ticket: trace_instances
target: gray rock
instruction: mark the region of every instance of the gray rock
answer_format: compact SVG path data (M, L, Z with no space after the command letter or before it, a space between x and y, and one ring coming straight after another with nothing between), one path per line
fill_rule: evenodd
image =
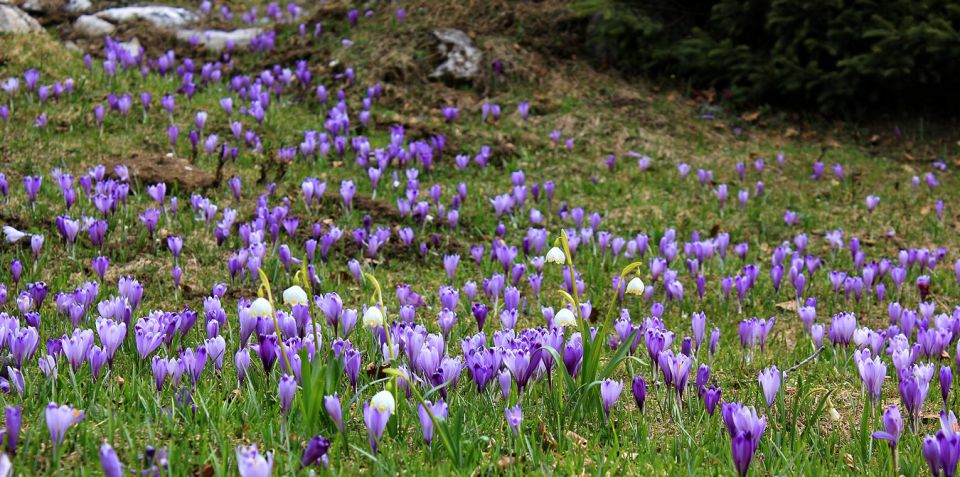
M83 51L75 42L71 41L67 41L63 44L65 49L72 52L77 53L83 53Z
M68 0L64 1L58 0L26 0L21 3L19 7L28 12L40 14L55 12L60 9L68 13L81 13L92 8L92 4L91 0Z
M47 1L39 0L27 0L22 3L18 6L23 10L32 13L42 13L47 11L50 6Z
M140 20L146 21L158 28L165 29L177 29L197 20L195 13L183 8L166 6L142 6L140 7L120 7L107 9L96 13L96 17L115 23L122 23Z
M116 27L111 23L92 15L81 15L74 23L73 27L75 32L86 37L97 38L106 36L111 34L115 31Z
M20 9L10 5L4 4L0 4L0 33L27 33L40 31L43 29L38 22Z
M461 30L453 29L435 30L432 34L437 41L437 51L442 58L441 62L429 76L433 78L448 79L460 81L467 81L475 79L480 75L483 55L481 51L475 46L469 36Z
M132 40L125 42L120 43L119 47L128 52L135 57L140 54L141 44L137 38L133 38Z
M64 6L64 10L68 13L81 13L89 10L93 7L91 0L68 0Z
M210 51L218 52L224 50L228 41L232 41L236 47L245 47L249 45L254 37L263 33L263 29L259 28L249 28L231 31L213 30L194 30L188 29L177 31L176 36L179 41L190 42L193 38L197 39L197 45L202 47Z

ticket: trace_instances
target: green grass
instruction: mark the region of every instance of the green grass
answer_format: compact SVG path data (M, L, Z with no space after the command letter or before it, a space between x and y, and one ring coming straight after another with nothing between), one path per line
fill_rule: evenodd
M420 171L421 192L440 183L446 206L458 182L469 186L458 228L372 215L373 226L412 227L419 242L439 233L443 245L422 256L401 247L395 232L384 252L363 266L383 283L387 310L396 317L395 285L406 282L428 302L416 320L437 333L438 286L447 282L441 259L448 252L462 255L455 286L503 270L486 259L479 268L470 260L470 245L491 243L498 222L504 223L507 243L519 245L526 232L529 207L541 209L552 240L573 223L556 215L563 202L604 216L599 228L628 239L643 231L651 236L651 252L666 229L675 229L682 251L673 265L686 289L683 303L667 302L664 323L681 339L690 333L689 314L701 310L722 333L718 354L709 363L725 400L754 405L770 420L751 471L753 475L877 475L889 471L889 453L882 443L862 443L861 418L864 402L855 365L845 352L829 349L788 377L774 409L767 409L755 377L773 363L785 370L814 351L795 313L777 306L792 300L788 278L778 294L768 281L773 248L804 231L810 238L809 252L824 257L823 268L807 280L807 296L818 297L818 323L843 310L856 312L860 326L886 327L886 303L847 301L829 291L828 270L853 268L848 251L831 254L823 232L843 228L845 239L860 237L868 261L894 257L900 248L945 246L951 254L931 275L938 312L949 313L959 290L949 263L955 260L957 181L952 172L938 174L940 188L911 191L910 178L931 170L925 164L879 159L842 133L838 144L826 147L824 181L807 178L826 141L784 137L778 127L747 126L735 139L725 116L709 122L681 101L571 63L553 66L544 78L511 77L491 91L504 110L499 124L480 123L481 90L417 82L390 84L383 102L373 104L373 130L364 132L375 148L388 145L390 126L398 117L447 136L447 151L432 172ZM237 298L254 298L258 282L230 283L225 260L241 246L235 229L223 247L217 247L209 227L193 219L188 200L193 192L238 211L238 224L251 219L263 187L256 184L260 168L279 148L298 145L305 129L322 129L325 110L311 98L274 100L265 123L256 129L264 144L261 154L242 149L238 162L225 165L224 177L242 176L244 198L235 203L228 188L167 191L180 200L180 214L164 216L151 243L136 216L151 204L143 182L135 179L129 204L110 217L107 244L98 252L83 233L74 255L59 241L53 219L65 211L50 169L58 167L78 177L94 164L135 154L158 156L170 152L159 98L178 89L179 81L129 73L106 79L98 65L86 72L80 56L56 51L51 40L0 39L14 60L0 67L0 79L37 66L43 85L70 75L79 85L75 96L43 105L21 93L13 99L14 113L4 130L3 171L10 183L10 200L0 208L4 222L47 236L42 257L33 265L28 244L0 244L1 280L9 286L5 312L18 313L7 264L16 257L26 264L22 284L44 279L51 291L42 309L41 342L70 332L72 324L56 314L52 296L95 278L89 260L103 253L112 260L99 299L116 294L117 277L131 274L145 285L144 301L130 325L149 310L201 309L197 327L159 354L172 357L179 346L194 347L203 340L202 301L215 283L228 281L226 347L223 372L208 366L192 395L196 410L178 406L172 385L156 394L148 361L140 360L129 336L112 368L95 384L86 364L74 376L61 358L58 379L46 379L33 359L24 369L25 395L3 395L4 403L22 405L24 428L14 464L16 475L98 475L98 446L108 441L134 470L146 446L168 449L172 475L236 475L236 445L252 443L275 454L274 475L308 475L298 464L305 442L318 433L334 439L329 468L336 474L446 474L456 470L438 438L429 449L422 442L414 400L401 400L376 457L369 455L361 405L385 385L365 370L375 355L371 334L359 325L350 338L364 355L357 396L342 375L337 384L344 406L346 433L341 437L325 416L306 420L300 410L301 391L289 418L279 412L276 372L267 377L256 361L247 382L238 388L232 357L238 346ZM652 388L644 413L637 412L629 390L629 379L637 373L654 382L643 346L613 374L627 384L608 426L596 413L575 410L558 369L551 382L540 378L520 397L524 419L518 440L507 426L503 409L517 402L516 388L505 403L493 381L485 394L478 394L465 371L447 400L453 419L462 419L457 438L467 453L465 474L734 475L729 439L718 413L709 418L691 388L681 409L674 412L661 377ZM346 232L327 263L317 265L323 292L338 291L348 309L371 303L371 286L358 287L346 271L347 260L359 257L349 235L368 211L346 211L333 199L308 212L298 192L301 179L316 175L336 194L341 180L354 179L360 196L371 196L370 182L348 153L345 160L294 161L269 201L272 208L288 197L292 215L302 219L297 241L281 237L297 257L304 256L303 231L314 222L334 223ZM307 44L357 68L359 84L345 91L354 113L384 47L417 59L420 46L385 39L398 28L410 37L427 31L418 4L408 6L409 22L397 28L383 11L350 31L340 15L323 20L330 33ZM742 265L734 255L702 265L708 288L702 301L683 263L682 244L698 231L703 239L722 231L751 247L746 261L762 267L758 285L741 308L720 294L720 277L735 275ZM587 285L584 296L603 317L610 306L610 279L631 261L600 254L594 243L581 246L573 258ZM229 138L229 124L217 101L228 93L223 83L200 89L192 100L177 96L178 156L190 157L186 135L196 111L209 112L206 132ZM553 202L529 202L512 216L495 219L488 198L511 191L510 171L524 170L528 184L554 179L558 188ZM48 401L85 409L87 419L67 432L59 468L55 466L43 414ZM517 327L543 325L538 306L562 307L560 270L547 264L540 298L522 281L527 307ZM739 321L751 316L778 318L765 352L746 362L736 334ZM132 92L136 103L128 119L110 112L100 133L91 110L111 93ZM901 474L925 473L920 447L922 435L905 435L900 444ZM183 290L175 294L170 276L174 261L163 240L170 234L184 237ZM460 355L459 341L477 330L462 297L458 321L447 344L450 355ZM500 151L486 169L452 167L456 153L476 154L484 144ZM295 281L272 252L264 264L276 296ZM729 184L730 198L721 210L712 191L696 182L698 168L713 169L715 182ZM27 205L21 177L41 173L45 181L36 205ZM376 199L392 209L404 190L391 187L390 168L381 180ZM934 383L924 411L923 432L935 431L940 397ZM270 65L271 55L237 55L235 73L259 74L252 65ZM462 99L460 120L443 125L439 111L448 98ZM556 127L577 141L573 154L551 145L547 134ZM889 290L887 296L915 309L914 269L903 291ZM649 304L631 297L624 303L635 323L649 315ZM883 389L883 406L899 402L892 370ZM143 90L154 94L152 112L142 117L135 96ZM82 192L70 215L94 215L95 209ZM531 100L532 120L523 124L513 109L520 100ZM628 149L652 156L653 167L641 172ZM339 86L327 70L313 75L335 95ZM785 226L782 216L786 208L802 214L799 226ZM876 212L868 215L863 200L870 193L882 197ZM33 118L45 110L51 122L43 131L32 127ZM277 34L280 51L294 41L290 27ZM608 152L620 157L616 171L608 172L602 162ZM747 161L747 183L740 185L733 165ZM622 107L614 101L627 95L653 99ZM754 154L767 159L762 178L751 168ZM743 209L735 202L740 188L750 188L751 198ZM938 222L933 209L937 198L946 202L946 218ZM829 168L843 163L848 178L835 181ZM520 26L500 33L515 42L526 34ZM330 328L325 326L321 359L329 359ZM865 427L867 433L880 428L878 408ZM649 253L638 273L650 285ZM212 173L214 159L199 157L196 165ZM773 160L779 150L788 156L782 173ZM688 162L693 172L681 180L676 165ZM492 313L486 327L488 338L500 324ZM339 47L340 35L357 42L347 51ZM756 180L764 181L766 194L754 198ZM657 282L654 301L664 302L662 283Z

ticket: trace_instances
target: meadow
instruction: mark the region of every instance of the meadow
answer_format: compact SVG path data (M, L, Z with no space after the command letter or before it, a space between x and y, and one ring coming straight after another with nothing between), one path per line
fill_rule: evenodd
M414 0L362 8L344 1L319 4L183 3L211 27L263 26L251 45L214 52L139 30L141 50L123 47L136 28L76 51L64 48L55 31L1 37L0 290L0 398L6 407L0 475L262 476L267 475L954 475L960 453L953 374L960 364L960 264L957 217L956 144L929 140L924 123L911 122L875 131L818 123L767 110L738 115L709 94L656 87L600 71L564 51L562 34L546 45L532 39L564 24L563 3L466 3L446 9L438 2ZM423 38L440 25L464 28L484 53L484 73L470 84L428 80L432 51Z

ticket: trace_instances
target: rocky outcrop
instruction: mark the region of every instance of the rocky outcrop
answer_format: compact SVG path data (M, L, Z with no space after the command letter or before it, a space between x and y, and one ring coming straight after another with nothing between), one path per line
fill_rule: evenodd
M88 0L26 0L20 4L20 8L32 14L53 14L61 11L70 14L78 14L92 9L92 2Z
M197 20L197 16L192 12L184 8L165 6L136 6L132 7L121 7L106 9L95 14L98 18L115 23L123 23L135 21L145 21L160 29L180 29Z
M231 31L213 30L194 30L188 29L176 31L176 36L178 40L186 42L195 42L196 45L211 51L218 52L224 50L229 41L236 47L247 47L255 37L263 33L263 29L259 28L248 28Z
M18 34L42 31L42 28L36 20L20 9L12 5L5 3L0 3L0 33L5 33Z
M461 30L454 29L434 30L433 35L437 42L436 48L441 58L440 62L431 74L431 78L459 81L471 81L479 77L482 69L482 62L483 54L474 44L470 37Z
M73 27L74 31L79 35L92 38L100 38L112 34L117 28L111 23L92 15L82 15L74 22Z

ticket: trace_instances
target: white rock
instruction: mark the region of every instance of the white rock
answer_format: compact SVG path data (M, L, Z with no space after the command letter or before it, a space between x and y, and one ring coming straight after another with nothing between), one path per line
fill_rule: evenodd
M128 52L132 55L136 56L140 54L141 44L137 38L133 38L133 39L127 42L123 42L119 44L119 47Z
M60 2L55 0L26 0L20 4L20 8L28 12L35 13L50 13L62 8L62 10L68 13L80 13L88 10L93 7L91 0L68 0L64 2Z
M483 54L473 43L469 36L461 30L453 29L435 30L432 35L438 40L437 50L443 58L443 62L438 66L430 76L436 78L446 78L456 80L470 80L475 78L480 74Z
M71 41L66 41L63 45L66 50L76 53L83 53L83 51L75 42Z
M139 7L120 7L107 9L96 13L96 17L116 23L122 23L139 20L144 20L159 28L173 29L182 27L196 20L197 16L192 12L184 8L165 6L141 6Z
M74 23L73 27L75 32L81 35L94 38L107 36L111 34L115 31L116 27L111 23L92 15L81 15Z
M263 33L263 29L259 28L248 28L231 31L213 30L193 30L189 29L177 31L176 36L179 41L190 42L193 37L197 38L197 45L202 47L210 51L218 52L224 50L228 41L232 41L236 47L247 47L255 37Z
M48 7L47 3L42 0L27 0L22 3L18 6L24 11L34 13L41 13L47 11Z
M89 10L93 7L91 0L69 0L64 6L64 11L71 13L79 13L84 12Z
M40 31L43 29L38 22L20 9L6 4L0 4L0 33L27 33Z

